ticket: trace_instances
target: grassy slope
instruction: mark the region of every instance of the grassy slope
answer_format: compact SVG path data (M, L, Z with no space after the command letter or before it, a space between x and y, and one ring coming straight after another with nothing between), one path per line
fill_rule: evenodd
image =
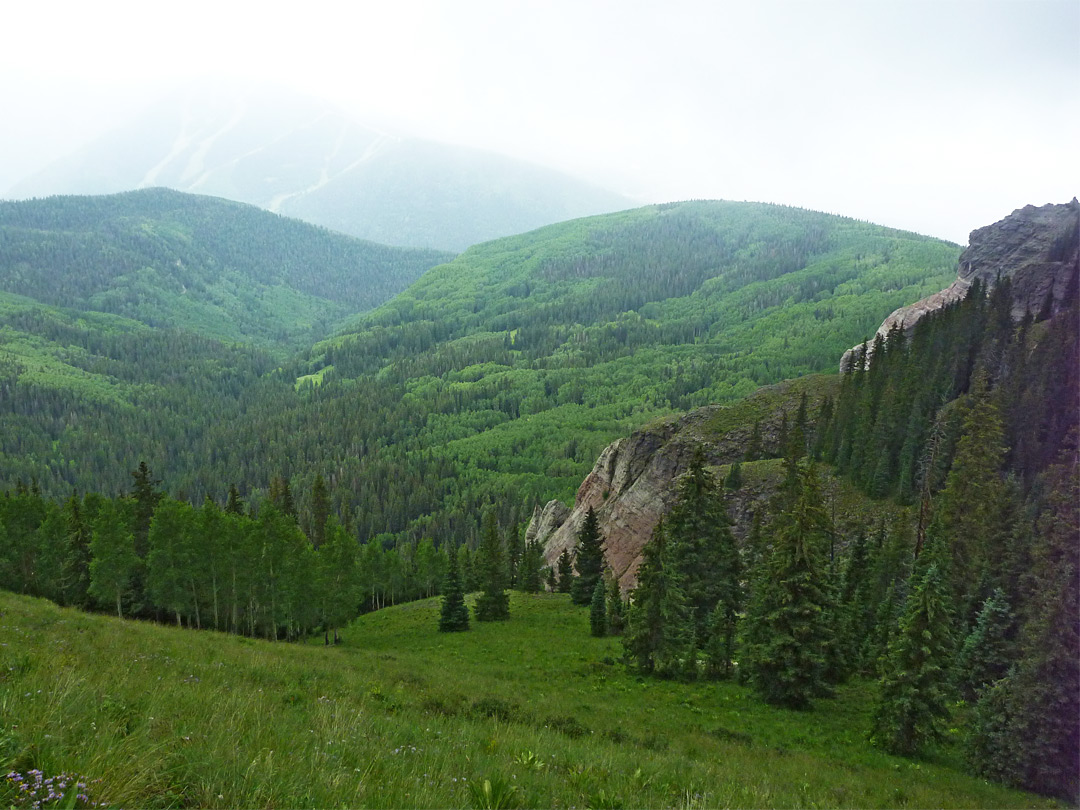
M42 601L0 593L0 767L75 772L94 780L93 797L119 806L294 807L470 807L470 785L487 778L517 787L521 806L566 807L846 806L979 807L1054 806L1047 800L998 787L960 773L955 748L920 762L890 757L866 746L872 687L862 682L843 687L836 700L820 701L812 712L799 713L764 707L739 685L660 683L627 675L618 663L619 641L589 637L586 612L569 606L564 595L513 596L510 623L478 626L465 635L436 633L437 599L414 603L363 617L347 629L342 647L273 644L121 621L64 610Z

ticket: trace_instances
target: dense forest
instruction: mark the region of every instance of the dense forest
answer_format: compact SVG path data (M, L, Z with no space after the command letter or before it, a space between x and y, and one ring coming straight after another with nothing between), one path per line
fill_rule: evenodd
M304 516L316 474L325 477L336 512L349 520L363 540L387 533L405 539L479 538L481 509L495 502L504 525L535 499L568 498L600 449L613 439L656 416L711 401L733 401L767 382L835 367L836 357L894 309L942 286L951 272L958 248L943 242L827 215L776 206L693 202L575 221L479 246L432 271L390 304L360 318L355 327L288 362L259 345L223 343L191 328L156 329L114 316L8 298L0 348L0 386L10 393L0 404L0 482L36 481L44 494L64 497L73 489L118 494L128 487L128 472L145 459L174 495L198 501L236 486L252 502L265 500L272 476L290 479ZM286 222L263 212L232 206L269 223ZM120 195L106 205L137 205L140 196ZM200 200L162 191L168 200Z

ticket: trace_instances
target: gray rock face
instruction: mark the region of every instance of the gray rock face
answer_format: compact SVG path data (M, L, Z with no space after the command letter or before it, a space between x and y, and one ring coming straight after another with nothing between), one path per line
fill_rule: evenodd
M574 508L559 525L549 531L552 521L545 520L550 503L537 518L536 512L527 532L544 544L544 558L549 565L554 565L563 549L575 549L578 532L590 506L596 512L604 539L605 558L623 588L627 590L635 583L641 550L659 519L670 507L675 493L673 482L688 467L698 443L695 428L704 424L715 412L715 408L703 408L686 415L647 427L613 443L604 450L577 492Z
M571 511L558 500L551 500L542 508L538 505L534 508L534 512L525 534L525 544L535 542L538 537L543 538L547 537L564 524Z
M969 238L969 247L962 253L958 263L958 278L948 288L911 305L898 309L886 318L877 333L884 336L896 325L908 331L925 315L964 297L975 279L991 288L1001 278L1011 278L1014 298L1012 316L1019 321L1026 313L1038 314L1052 292L1055 312L1059 311L1076 274L1080 255L1080 203L1075 197L1070 203L1058 205L1028 206L1017 210L999 222L973 231ZM842 355L840 372L849 371L857 346Z

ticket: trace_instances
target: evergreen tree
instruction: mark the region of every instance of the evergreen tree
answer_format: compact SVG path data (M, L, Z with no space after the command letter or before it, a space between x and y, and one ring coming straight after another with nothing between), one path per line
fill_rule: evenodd
M558 577L556 589L560 593L571 593L574 579L573 568L573 562L569 550L564 549L561 553L557 561L557 569Z
M797 494L791 508L777 516L773 550L754 584L754 592L747 611L740 662L745 662L745 678L766 702L793 708L806 708L813 696L829 694L825 681L831 649L835 644L828 585L826 581L828 520L824 513L817 479L812 466L800 465Z
M735 460L730 466L729 471L724 480L724 486L727 491L736 491L741 488L742 484L741 463Z
M271 479L268 496L269 500L281 513L295 521L297 517L297 512L289 481L281 476L275 476Z
M228 494L226 505L224 509L225 512L232 515L243 515L245 505L235 484L230 484Z
M726 627L732 632L741 604L741 561L731 532L723 497L713 476L705 469L703 452L699 446L695 452L687 473L678 482L675 503L665 521L671 547L670 552L681 578L683 591L693 614L695 636L700 643L706 643L710 637L710 617L718 603L722 603L728 619Z
M522 591L534 594L539 592L541 588L542 551L538 542L530 542L525 545L519 566L519 586Z
M890 646L871 732L871 740L891 753L911 756L922 750L927 743L941 738L942 724L948 717L948 700L950 696L950 659L953 649L951 630L952 617L942 555L925 549L912 574L913 582L896 636ZM933 549L941 547L935 542Z
M601 577L595 584L590 606L590 631L593 636L601 637L606 635L608 630L606 611L606 589L604 581Z
M577 543L576 560L577 576L574 580L571 590L572 603L585 607L591 603L596 584L602 580L602 572L604 564L604 556L597 518L591 505L587 511L584 521L577 534Z
M1004 592L998 587L983 604L976 619L975 626L965 640L957 662L958 682L962 697L969 701L974 701L983 688L1005 676L1015 658L1014 640L1015 620Z
M974 727L970 747L971 758L979 773L1028 789L1057 796L1075 804L1080 800L1080 726L1080 628L1076 619L1080 612L1080 487L1075 454L1066 464L1049 468L1043 482L1050 494L1039 522L1031 576L1038 585L1033 588L1019 640L1020 660L1008 676L984 689L976 706Z
M89 607L88 590L90 582L91 545L91 529L78 497L73 493L65 504L64 511L66 522L66 550L61 569L61 576L64 604L85 609Z
M630 662L639 671L667 677L678 676L686 671L686 659L693 655L694 641L692 614L682 590L680 574L670 557L669 544L665 524L660 520L642 552L642 561L638 571L638 584L632 593L623 644Z
M608 580L606 613L609 635L620 635L624 632L626 620L626 607L620 591L618 579L612 574Z
M442 632L448 632L469 630L469 613L464 601L458 562L456 554L451 559L443 586L443 592L438 630Z
M506 592L506 565L504 548L498 530L494 509L489 509L484 516L481 543L477 550L475 565L477 569L481 590L474 607L474 614L477 621L490 621L505 620L509 618L509 596Z
M331 507L330 495L322 474L317 474L312 488L311 503L311 542L317 550L325 540L327 521L330 515Z
M764 454L760 419L754 421L754 424L745 449L744 456L744 461L755 461L763 458Z

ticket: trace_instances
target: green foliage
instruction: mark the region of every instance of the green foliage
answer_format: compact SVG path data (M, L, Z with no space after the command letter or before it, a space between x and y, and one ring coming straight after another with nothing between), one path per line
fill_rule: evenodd
M490 508L484 515L484 525L481 543L477 550L475 564L480 585L482 590L474 606L474 614L477 621L497 621L509 619L509 596L506 591L506 571L505 550L498 531L495 510Z
M590 604L590 631L593 636L601 637L608 634L608 624L606 612L607 590L603 577L596 580Z
M949 716L948 705L951 694L952 619L947 581L942 566L943 554L934 554L937 543L921 556L912 575L914 580L896 636L890 645L870 739L892 753L909 756L919 753L927 744L942 739L943 725Z
M90 581L89 594L104 606L114 603L118 616L123 616L122 600L129 595L133 579L140 564L135 548L135 540L127 521L123 502L103 501L94 519L91 546L93 558L89 566Z
M772 551L755 578L745 620L739 662L745 666L745 677L764 701L791 708L807 708L812 697L828 694L826 674L831 649L835 644L826 567L829 523L823 508L817 476L812 465L800 465L791 504L776 518Z
M439 632L465 631L469 626L469 613L464 601L459 572L459 566L455 557L449 566L444 585L438 626Z
M564 549L561 553L557 561L556 567L558 575L557 582L557 592L571 594L574 580L573 561L568 549Z
M675 677L686 674L688 660L693 658L695 645L692 612L683 591L681 574L672 557L670 541L665 524L662 520L657 525L649 542L642 551L642 561L638 570L638 583L631 595L623 643L629 661L635 670L664 677Z
M585 606L595 602L595 591L598 583L602 583L604 563L603 540L599 531L598 520L591 506L587 510L582 526L578 529L575 562L577 574L573 581L570 593L574 604Z
M974 628L963 642L957 662L960 691L965 700L974 701L984 688L1005 676L1015 656L1015 634L1016 620L1010 608L1004 592L998 587L984 602L977 616Z

